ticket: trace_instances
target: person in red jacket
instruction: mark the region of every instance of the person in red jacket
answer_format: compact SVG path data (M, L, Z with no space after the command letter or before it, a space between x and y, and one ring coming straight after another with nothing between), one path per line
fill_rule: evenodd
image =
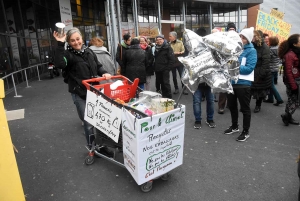
M300 68L299 64L300 58L300 34L293 34L286 40L281 43L278 50L279 50L278 55L282 59L284 68L283 81L286 86L286 91L288 99L285 109L285 114L281 115L283 123L287 126L290 124L299 125L299 122L293 119L292 115L299 106L299 101L298 96L300 95L298 92L299 86L295 80L300 80Z

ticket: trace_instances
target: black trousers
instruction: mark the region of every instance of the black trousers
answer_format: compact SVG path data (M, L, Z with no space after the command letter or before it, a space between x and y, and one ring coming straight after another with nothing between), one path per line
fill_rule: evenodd
M238 127L238 120L239 112L237 100L238 100L241 108L241 112L243 113L243 129L247 130L250 128L251 118L250 102L251 100L251 91L250 86L246 86L244 87L239 86L238 88L235 87L233 88L234 94L227 94L227 104L231 113L232 126L236 127L237 125Z
M160 84L162 92L162 97L165 98L172 98L171 90L170 79L170 75L169 70L165 70L163 71L157 71L155 72L156 78L156 83L159 84Z

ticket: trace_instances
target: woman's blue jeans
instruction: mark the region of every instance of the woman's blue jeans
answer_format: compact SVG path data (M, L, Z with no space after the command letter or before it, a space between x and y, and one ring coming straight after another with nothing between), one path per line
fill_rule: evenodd
M275 77L276 79L277 72L272 72L272 84L271 88L270 93L268 96L268 101L270 102L274 102L274 96L276 100L278 103L278 101L282 101L282 99L276 88L274 82Z
M76 94L71 93L71 94L73 101L76 106L78 115L80 119L84 124L84 130L88 146L89 145L91 145L94 140L93 127L93 126L86 121L84 120L84 116L86 104L86 100L83 99Z
M195 121L201 121L202 117L201 116L201 103L202 95L205 94L206 100L207 101L206 106L206 111L207 119L205 120L213 120L214 112L214 97L211 91L211 88L207 85L203 86L205 85L200 84L195 92L193 96L193 108L195 119Z

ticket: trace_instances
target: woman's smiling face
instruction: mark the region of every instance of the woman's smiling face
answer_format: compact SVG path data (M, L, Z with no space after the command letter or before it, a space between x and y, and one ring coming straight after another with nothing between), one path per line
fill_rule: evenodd
M69 42L68 42L71 47L76 50L81 50L83 43L82 38L80 34L75 32L75 33L72 34L69 40Z

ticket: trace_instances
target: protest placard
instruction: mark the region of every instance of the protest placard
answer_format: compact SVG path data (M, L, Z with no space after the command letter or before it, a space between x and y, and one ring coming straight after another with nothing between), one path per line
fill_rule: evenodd
M289 37L291 26L292 25L279 19L278 18L266 13L259 10L258 12L256 24L256 30L260 30L264 33L268 34L270 36L277 36L279 40L279 42L281 42L285 40Z
M105 100L100 94L99 96L92 92L88 90L87 93L86 106L84 119L96 128L105 134L109 137L116 142L118 142L120 131L121 117L122 109L119 108L113 104L109 101Z
M280 19L283 20L284 14L284 13L274 9L271 9L270 15L271 15Z
M134 178L138 185L140 185L155 178L167 173L171 170L181 165L183 161L183 145L184 139L185 117L185 106L163 113L140 119L135 118L130 112L124 108L122 115L123 152L124 158L124 165Z

